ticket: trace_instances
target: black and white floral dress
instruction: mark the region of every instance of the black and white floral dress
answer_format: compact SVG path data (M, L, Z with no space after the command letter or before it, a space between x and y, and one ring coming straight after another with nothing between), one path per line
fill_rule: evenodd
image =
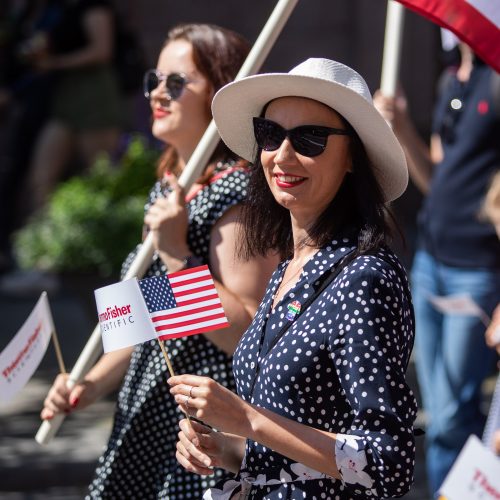
M281 264L275 272L253 322L242 338L234 356L233 367L238 393L244 400L306 425L337 434L336 451L331 453L343 480L334 479L294 461L254 441L247 440L245 455L239 474L233 479L222 481L204 494L205 499L249 498L254 499L323 499L340 500L370 498L378 499L404 495L412 485L415 453L413 425L417 410L415 399L404 378L413 345L414 321L406 274L394 254L389 249L381 249L374 255L359 256L347 265L336 278L301 315L299 310L318 285L321 277L354 248L353 240L345 238L319 250L305 266L297 285L271 310L273 299L288 262ZM282 334L285 323L290 327Z
M94 479L89 488L88 498L131 499L200 499L206 489L225 476L223 470L216 470L214 476L206 478L188 472L178 464L175 454L179 420L182 416L166 382L169 375L160 347L155 340L136 346L118 398L113 428L107 447L99 460ZM242 202L246 195L247 172L235 163L218 164L210 183L201 190L188 203L189 220L188 243L191 250L204 263L208 263L210 233L213 226L230 207ZM165 342L175 371L179 374L190 373L211 377L230 389L235 389L231 368L231 359L202 335L195 335ZM156 254L146 277L166 274L166 268ZM159 197L168 192L158 181L153 188L146 209ZM130 265L138 248L124 262L124 273Z

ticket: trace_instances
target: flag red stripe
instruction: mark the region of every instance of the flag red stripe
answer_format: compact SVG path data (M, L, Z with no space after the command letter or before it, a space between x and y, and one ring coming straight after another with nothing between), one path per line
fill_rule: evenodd
M194 331L175 333L177 334L167 334L159 335L159 340L166 340L188 336L221 329L229 327L229 323L225 323L225 324L210 326L202 328L197 329Z
M218 295L214 289L214 294L211 295L207 295L200 298L200 297L187 300L184 300L177 305L181 306L185 306L202 302L203 301L214 299L219 299ZM220 300L219 303L220 305Z
M453 31L459 38L465 42L486 62L500 73L500 29L473 6L464 0L445 1L441 0L398 0L404 5L440 25Z
M167 275L169 279L191 274L191 273L195 273L208 270L208 266L206 265L202 265L204 266L200 266L179 271L172 273ZM208 274L205 278L206 279L210 277Z
M181 297L195 293L199 293L204 291L213 290L215 289L213 284L211 284L203 287L182 291L175 291L174 289L174 294L175 298ZM198 298L198 301L203 300L204 298L202 299Z
M184 286L201 282L209 280L212 280L211 276L207 275L203 276L201 276L190 279L188 279L174 283L170 283L172 290L175 290L177 287Z
M173 319L184 316L189 315L197 314L197 313L215 309L221 309L222 305L221 307L220 301L219 303L201 307L189 309L188 311L178 312L176 313L174 312L160 316L152 317L152 321L154 322ZM171 311L177 311L174 307Z
M155 330L159 332L170 329L176 329L182 327L191 327L185 330L195 329L197 323L209 321L215 319L225 318L225 313L223 312L217 314L200 318L192 319L187 321L181 322L176 323L172 325L161 325L155 326Z

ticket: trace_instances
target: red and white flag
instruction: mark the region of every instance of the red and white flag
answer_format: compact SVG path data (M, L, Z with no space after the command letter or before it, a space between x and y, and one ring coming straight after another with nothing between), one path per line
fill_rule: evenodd
M164 340L225 328L229 325L208 267L205 265L181 271L164 276L144 279L139 282L140 287L156 331L160 339Z
M470 46L481 58L498 72L500 72L500 0L396 0L439 25L448 29L456 34L459 38Z
M0 402L7 403L15 397L27 383L39 365L45 353L54 329L54 325L47 296L44 291L37 303L23 325L5 348L0 354Z
M211 275L208 266L201 266L163 276L150 278L139 281L135 278L104 287L95 291L96 301L103 342L104 351L108 352L148 341L158 337L162 339L176 338L220 329L229 326Z

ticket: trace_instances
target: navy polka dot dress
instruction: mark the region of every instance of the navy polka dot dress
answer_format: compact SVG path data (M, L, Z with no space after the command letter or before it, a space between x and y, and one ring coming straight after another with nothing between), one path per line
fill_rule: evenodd
M156 340L135 346L128 371L119 394L113 429L106 449L101 457L87 498L132 499L200 499L206 489L225 476L223 470L216 470L214 476L208 478L189 473L176 462L175 454L179 419L183 416L170 393L166 381L169 376L161 350ZM193 253L204 263L208 263L210 232L214 224L230 207L242 202L246 194L247 172L232 163L218 164L211 183L202 189L188 204L189 217L188 244ZM211 377L230 389L235 390L230 358L202 335L194 335L165 342L176 374L191 373ZM166 268L156 254L146 277L166 274ZM151 191L146 210L157 198L166 194L166 190L159 181ZM137 248L124 263L124 273L129 266L136 254Z
M346 238L319 250L305 266L298 282L272 310L273 298L280 284L287 262L281 264L275 272L253 322L241 340L234 356L233 367L239 395L245 400L303 424L338 434L333 457L343 480L331 478L248 439L241 469L237 477L220 483L205 493L204 499L228 499L238 492L246 499L359 499L401 496L408 491L413 480L414 450L413 425L417 410L415 399L404 378L413 345L414 329L412 306L405 272L394 254L385 248L373 255L359 256L346 266L315 301L300 315L300 309L319 283L319 278L354 248L354 242ZM290 327L279 337L278 333L286 323Z

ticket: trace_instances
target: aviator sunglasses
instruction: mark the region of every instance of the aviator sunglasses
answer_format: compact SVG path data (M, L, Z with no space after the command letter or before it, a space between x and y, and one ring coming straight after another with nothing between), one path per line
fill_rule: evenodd
M271 120L259 117L253 117L254 135L259 148L266 151L276 151L281 145L287 136L288 137L294 150L301 155L308 157L314 157L323 153L326 148L328 137L330 135L350 135L350 131L346 129L342 129L313 125L304 125L288 130Z
M161 82L165 82L165 86L168 97L172 100L176 100L180 98L186 85L192 81L188 79L187 80L186 75L179 73L171 73L167 75L156 69L151 69L145 72L143 83L143 88L144 94L147 99L150 99L152 91L158 87Z

